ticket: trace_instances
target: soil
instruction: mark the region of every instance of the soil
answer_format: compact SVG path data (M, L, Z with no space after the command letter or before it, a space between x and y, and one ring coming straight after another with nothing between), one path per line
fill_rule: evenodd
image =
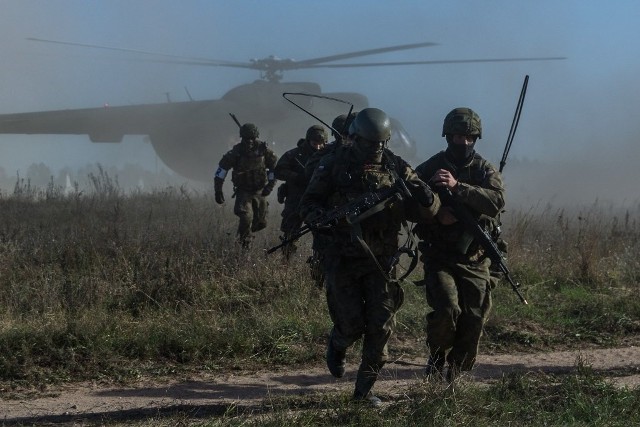
M289 395L311 395L318 393L341 391L349 392L353 386L357 364L349 364L345 378L336 379L331 376L324 365L313 366L297 371L279 370L255 372L237 372L220 375L206 373L186 379L149 382L144 381L124 387L110 386L89 383L71 384L45 390L32 394L23 394L18 398L0 400L0 421L3 425L20 424L69 424L100 422L110 420L129 421L151 417L185 412L199 417L225 413L231 408L258 408L268 406L270 397ZM574 371L579 364L589 367L617 385L632 388L640 387L640 346L630 346L621 348L556 351L557 352L480 355L475 368L461 379L481 383L494 382L509 373L526 371L565 374ZM421 378L424 370L424 361L401 357L387 364L375 386L377 393L384 397L393 399Z

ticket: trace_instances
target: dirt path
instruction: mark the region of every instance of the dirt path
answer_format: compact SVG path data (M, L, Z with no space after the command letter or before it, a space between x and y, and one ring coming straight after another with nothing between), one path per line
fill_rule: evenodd
M224 414L232 405L252 407L268 402L269 397L288 394L312 394L332 390L350 390L353 385L356 365L349 365L346 377L338 380L330 376L324 366L312 367L303 371L268 371L249 374L214 376L209 374L186 381L170 381L162 384L140 383L133 388L103 387L85 383L66 386L46 391L39 395L19 400L0 400L0 421L6 425L24 423L65 423L80 420L123 419L132 420L150 416L181 411L198 412L201 416L205 414ZM640 387L640 346L623 348L569 351L528 354L482 355L469 377L471 381L490 382L507 373L521 371L541 371L549 373L565 373L574 369L578 360L609 377L618 385L630 387ZM399 358L386 367L375 388L385 395L399 394L422 375L424 360Z

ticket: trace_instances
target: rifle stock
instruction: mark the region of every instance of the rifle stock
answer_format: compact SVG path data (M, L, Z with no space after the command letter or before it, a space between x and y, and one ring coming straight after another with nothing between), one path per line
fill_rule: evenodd
M462 222L466 229L478 242L482 246L492 263L498 266L501 272L510 284L512 289L517 295L523 304L528 305L528 302L520 292L519 285L515 283L507 266L505 260L496 244L486 230L480 225L467 208L454 197L450 190L446 189L437 191L443 203L452 207L456 218Z

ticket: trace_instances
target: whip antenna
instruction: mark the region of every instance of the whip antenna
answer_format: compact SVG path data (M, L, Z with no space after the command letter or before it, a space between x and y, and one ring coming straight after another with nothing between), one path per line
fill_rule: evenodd
M301 110L317 120L331 130L338 134L342 134L341 130L337 130L312 113L288 98L291 95L312 97L316 98L325 99L342 103L350 105L350 108L347 117L351 114L355 106L350 102L340 99L327 96L298 92L284 92L282 95L286 100Z
M520 118L528 84L529 76L530 75L526 75L523 84L519 98L514 116L505 147L500 164L499 173L503 171L515 134Z

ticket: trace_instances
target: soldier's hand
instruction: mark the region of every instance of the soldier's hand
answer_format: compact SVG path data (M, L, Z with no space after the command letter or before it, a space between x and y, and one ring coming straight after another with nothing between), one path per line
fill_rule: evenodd
M430 184L438 188L445 188L453 191L456 186L459 182L453 176L450 171L443 169L439 169L430 180Z
M325 212L322 208L317 208L312 211L306 215L305 220L305 222L311 226L312 227L318 223L318 220L324 216Z
M421 181L408 181L406 184L412 196L420 205L424 207L428 207L432 205L434 201L434 196L432 191L428 185Z
M215 192L215 199L216 203L221 204L222 204L226 201L225 200L223 192L219 191L220 192Z

